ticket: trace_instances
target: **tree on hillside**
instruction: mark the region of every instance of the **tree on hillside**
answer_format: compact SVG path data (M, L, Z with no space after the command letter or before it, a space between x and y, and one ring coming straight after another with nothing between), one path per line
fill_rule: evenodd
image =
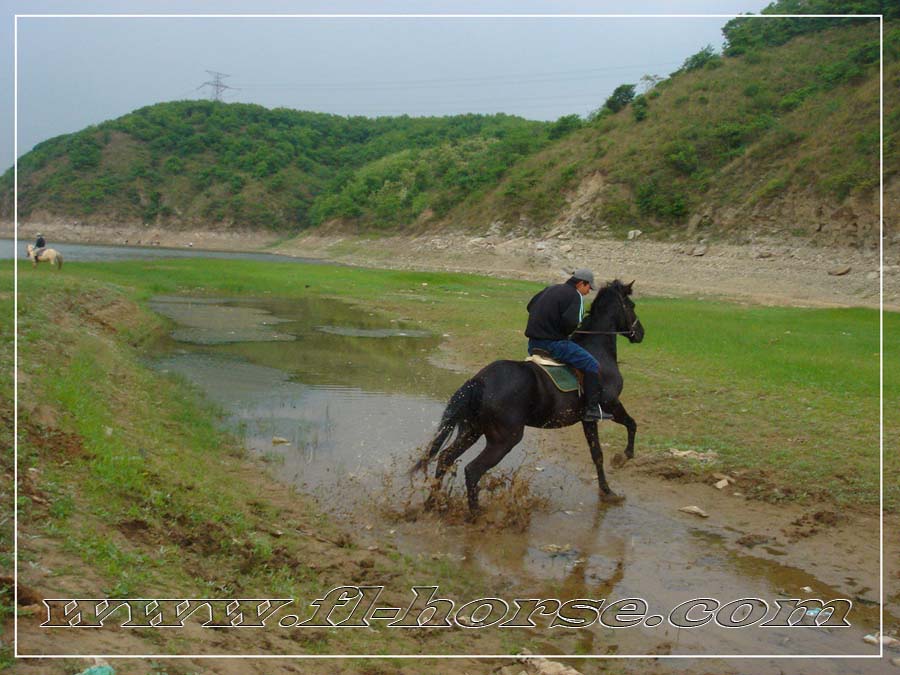
M724 53L728 56L736 56L761 48L777 46L785 43L798 35L821 31L852 22L865 21L877 21L877 19L857 19L850 17L839 18L824 16L768 19L762 20L742 16L731 20L721 29L725 39ZM762 10L761 14L808 14L819 15L838 14L842 15L855 14L883 15L886 20L900 18L900 4L895 0L777 0Z
M610 97L606 99L603 107L613 113L617 113L624 108L631 102L635 95L636 84L622 84L615 89Z
M558 139L581 127L582 121L579 115L575 114L570 114L559 118L548 130L548 138L552 140Z
M655 86L665 79L659 75L651 74L646 74L640 78L641 93L645 94L652 90Z
M719 58L715 50L712 45L708 44L698 52L688 57L683 63L678 72L688 72L705 66L712 63Z

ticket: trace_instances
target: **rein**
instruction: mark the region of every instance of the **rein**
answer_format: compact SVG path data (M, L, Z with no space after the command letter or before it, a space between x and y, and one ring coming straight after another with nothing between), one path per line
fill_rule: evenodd
M635 331L634 330L634 326L636 325L637 321L632 325L632 329L628 331L598 331L576 330L572 333L578 334L601 335L633 335Z
M637 316L628 331L600 331L576 330L572 333L578 334L599 335L626 335L635 336L635 327L639 320ZM622 306L623 311L625 311L625 303L621 296L617 292L617 296Z

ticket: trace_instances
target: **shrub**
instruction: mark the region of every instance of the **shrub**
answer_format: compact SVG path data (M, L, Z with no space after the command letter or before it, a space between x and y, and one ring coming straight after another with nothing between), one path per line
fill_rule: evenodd
M597 215L601 221L615 227L626 227L636 224L637 220L637 215L634 210L632 203L626 199L616 198L612 198L603 201L598 211Z
M789 181L787 177L776 177L768 181L759 191L757 195L758 199L763 200L771 199L781 193L787 188Z
M656 216L662 219L671 221L683 219L688 213L688 200L681 187L670 181L664 183L655 176L644 180L636 189L636 202L641 213Z
M101 148L99 143L92 137L85 134L80 134L71 138L67 148L67 152L72 168L80 170L99 166L101 158Z
M571 114L559 118L548 130L548 138L555 140L560 138L576 130L582 126L582 121L579 115L575 114Z
M183 172L185 166L183 160L175 155L167 159L164 163L163 168L167 173L174 174L179 174Z
M677 72L689 72L700 68L720 59L712 45L708 44L698 52L688 57L683 63L681 67ZM719 62L717 65L721 65Z
M815 91L815 87L811 86L807 86L796 90L786 95L779 101L778 106L781 110L787 112L795 109L801 105L805 99L809 97Z
M613 113L616 113L623 109L631 102L635 95L635 91L636 85L632 84L621 84L613 92L611 96L606 99L603 107Z
M834 63L820 66L817 71L818 76L823 82L826 88L832 88L843 83L859 79L863 74L863 69L859 64L849 60L844 60Z
M692 144L686 141L676 141L667 145L664 150L665 156L668 163L677 171L686 175L692 175L699 167L699 160L696 147Z
M635 121L639 122L644 120L647 116L649 107L646 96L640 95L635 98L632 102L632 108Z

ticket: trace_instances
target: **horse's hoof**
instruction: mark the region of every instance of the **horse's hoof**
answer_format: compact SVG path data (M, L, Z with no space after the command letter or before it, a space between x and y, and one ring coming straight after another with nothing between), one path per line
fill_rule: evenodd
M627 456L622 453L618 453L613 456L611 463L612 467L618 469L625 465L627 461Z
M605 493L601 491L599 497L601 503L608 504L617 504L621 503L625 501L625 496L613 492Z

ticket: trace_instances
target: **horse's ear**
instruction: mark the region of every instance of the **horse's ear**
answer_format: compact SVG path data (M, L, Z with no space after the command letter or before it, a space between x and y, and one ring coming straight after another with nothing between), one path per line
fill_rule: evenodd
M632 289L634 282L635 284L635 280L631 280L633 281L625 285L626 293L626 295L630 295L632 293L633 287Z

